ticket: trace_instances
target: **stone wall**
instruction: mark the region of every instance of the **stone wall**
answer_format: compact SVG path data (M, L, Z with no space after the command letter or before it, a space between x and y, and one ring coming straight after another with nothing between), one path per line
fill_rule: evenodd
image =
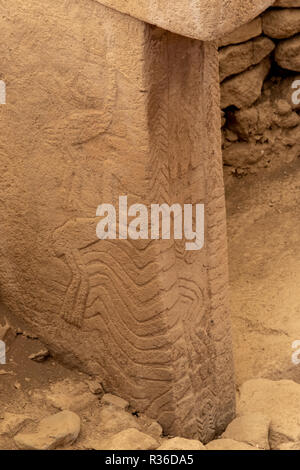
M223 146L223 155L224 165L229 167L229 172L239 176L249 172L256 172L259 168L276 167L294 160L300 155L300 106L292 103L292 83L300 77L300 0L278 0L275 4L259 17L230 34L222 38L219 42Z

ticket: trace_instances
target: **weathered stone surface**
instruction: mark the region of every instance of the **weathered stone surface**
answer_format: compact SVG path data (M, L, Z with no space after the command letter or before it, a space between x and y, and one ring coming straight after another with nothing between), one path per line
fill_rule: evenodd
M272 116L268 117L267 122L260 122L260 108L254 105L252 107L234 111L234 112L228 114L228 118L227 122L229 129L235 133L243 140L249 140L249 136L250 137L264 131L266 127L270 126L272 122ZM231 158L229 154L227 158ZM241 146L241 151L243 151L242 148Z
M68 410L78 412L91 406L97 405L98 401L97 397L89 391L87 384L68 380L64 380L50 385L50 390L40 391L35 393L36 398L40 398L46 401L48 405L50 405L60 410Z
M258 449L245 443L236 441L231 439L219 439L217 440L211 441L210 443L206 445L206 449L211 451L234 450L244 450L242 451L249 450L258 450Z
M287 100L267 98L266 93L263 93L262 98L252 107L234 111L227 114L227 124L228 128L225 131L225 136L228 141L234 141L227 136L230 131L234 132L241 140L247 141L251 140L255 142L260 140L263 136L266 130L277 126L285 129L294 127L300 125L300 117L292 108L291 104ZM255 160L255 149L252 157L248 158L246 149L244 150L242 145L237 146L238 152L243 159L252 161ZM227 159L234 157L228 150ZM282 96L288 96L286 94ZM243 144L243 142L238 143Z
M13 436L21 430L25 425L31 421L30 417L25 415L18 414L7 412L5 412L3 416L4 417L0 419L0 436L3 437L11 437Z
M160 439L163 433L163 430L160 424L154 421L152 423L147 426L146 427L146 433L155 438L156 439Z
M275 10L270 9L263 16L263 30L264 34L272 38L281 39L288 38L300 32L300 10L290 9Z
M283 450L292 451L299 451L300 449L300 442L290 442L288 443L281 444L278 446L278 450L280 450L285 451Z
M240 392L240 399L238 405L238 413L240 414L257 412L262 413L271 419L269 441L271 449L277 449L282 444L291 441L296 442L300 441L300 423L299 419L300 407L300 385L290 380L272 381L265 379L255 379L245 382L242 386Z
M292 108L291 104L286 100L282 99L278 99L277 101L276 99L275 105L277 113L281 116L284 116L290 113L292 109Z
M265 149L263 145L259 144L244 142L236 142L227 147L223 151L223 160L225 165L232 166L236 168L245 168L250 166L259 161L263 158Z
M210 0L182 0L175 2L172 0L160 0L153 2L149 0L126 0L96 0L105 5L114 8L121 12L127 13L132 16L170 31L186 36L205 41L216 39L227 33L231 32L254 18L275 2L273 0L235 0L216 0L213 2Z
M270 61L268 58L263 60L260 64L240 74L225 80L221 85L221 108L224 109L230 106L234 106L240 109L250 106L260 97L263 83L270 69Z
M37 362L43 362L49 358L50 354L48 350L47 349L43 349L36 353L31 354L29 357L29 359L30 359Z
M269 39L264 37L260 37L238 45L234 45L223 48L219 51L220 67L220 79L221 81L230 76L243 72L251 66L259 63L274 50L275 46L273 42Z
M175 438L169 439L167 440L157 449L158 451L163 450L206 450L205 446L199 441L195 440L191 440L177 437Z
M274 5L274 7L291 8L300 7L300 0L277 0Z
M157 441L150 436L135 429L127 429L113 435L109 438L96 441L90 443L89 445L91 449L98 450L152 450L156 449L160 445Z
M128 402L117 396L110 394L106 394L102 397L101 402L104 405L111 405L124 410L127 410L129 406L129 402Z
M86 382L91 393L92 393L99 396L99 395L103 395L104 393L101 383L100 383L96 380L89 380Z
M295 112L291 112L290 114L282 116L279 116L273 120L275 121L278 126L284 129L287 129L294 128L300 124L300 116Z
M221 37L218 42L218 47L223 47L228 45L237 44L245 42L262 34L262 20L260 16L250 22L243 25L236 29L231 33Z
M140 425L138 419L129 413L124 410L110 406L105 406L99 413L99 431L104 434L113 434L128 428L133 428L140 429Z
M236 441L243 442L252 446L267 450L270 448L268 438L270 423L270 418L266 416L261 413L250 413L238 417L230 423L222 437L226 439L232 439Z
M59 446L63 446L71 444L76 440L80 432L80 417L71 411L64 411L46 418L41 421L36 432L27 434L23 433L17 434L14 438L16 445L23 450L52 450Z
M275 59L279 66L286 69L294 71L300 72L300 34L294 37L280 42L276 48Z
M22 317L55 356L103 379L103 388L128 400L134 408L159 421L168 433L207 440L225 428L234 415L234 379L227 296L226 232L222 170L217 47L212 43L207 44L165 32L93 1L67 0L45 0L15 0L1 9L1 77L7 81L7 104L1 107L0 130L5 139L1 144L0 163L5 172L0 189L0 215L3 222L0 261L1 300L10 308L12 321ZM205 249L187 253L184 240L98 240L96 234L96 209L102 202L118 205L118 196L129 194L129 205L140 202L149 207L154 203L204 203L206 210ZM225 2L234 15L224 17L224 30L228 29L258 13L271 2L266 1L248 2ZM158 10L171 18L174 11L180 20L195 21L200 32L203 26L195 13L188 17L184 2L176 9L173 2ZM210 7L205 20L212 19L208 29L214 30L216 23L215 8ZM134 9L143 9L150 2L125 2ZM217 10L221 24L226 10ZM203 2L188 2L186 6L202 6ZM156 2L148 11L158 11Z

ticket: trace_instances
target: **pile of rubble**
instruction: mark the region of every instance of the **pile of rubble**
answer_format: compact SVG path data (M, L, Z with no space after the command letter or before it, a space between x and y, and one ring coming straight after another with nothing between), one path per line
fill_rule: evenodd
M38 390L31 395L32 413L9 409L0 413L0 449L29 449L36 450L59 449L128 450L300 450L300 422L298 418L300 411L300 385L290 380L274 381L263 379L252 379L243 384L238 394L237 417L231 422L222 436L206 445L195 439L187 439L180 437L164 436L160 424L131 409L128 402L111 394L104 394L95 382L77 382L65 380L54 383L50 388ZM36 410L45 415L41 419L37 419ZM48 413L52 408L54 413Z
M280 165L291 162L300 155L300 105L291 99L295 89L291 87L300 76L300 0L278 0L273 6L260 16L219 41L222 121L223 133L223 152L224 164L230 167L234 173L242 174L246 171L255 171L259 168Z

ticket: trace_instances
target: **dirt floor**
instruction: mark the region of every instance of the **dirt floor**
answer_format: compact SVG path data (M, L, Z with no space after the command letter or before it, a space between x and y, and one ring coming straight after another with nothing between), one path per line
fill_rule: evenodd
M162 430L160 426L152 420L139 414L136 410L129 408L127 413L123 410L115 411L103 405L102 400L104 391L100 380L75 370L70 370L57 362L49 355L40 362L30 358L45 350L43 344L29 332L19 330L16 336L10 342L7 357L8 361L6 365L0 365L0 450L18 450L13 437L18 432L35 433L39 423L42 419L66 409L73 411L81 418L81 429L79 437L72 446L63 446L64 449L80 450L93 449L108 436L128 428L136 428L154 437L159 443ZM7 413L26 418L17 431L18 425L10 415L11 425L10 429L3 433L2 421L7 419Z
M249 378L262 377L273 379L290 378L300 383L300 367L293 364L291 359L293 351L292 342L300 339L300 205L300 162L296 162L273 172L267 168L255 175L248 175L242 178L226 178L230 276L231 304L237 384L239 385Z

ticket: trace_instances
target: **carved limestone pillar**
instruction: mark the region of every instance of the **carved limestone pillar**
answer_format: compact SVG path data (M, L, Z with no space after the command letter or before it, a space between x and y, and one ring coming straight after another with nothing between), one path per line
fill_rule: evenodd
M160 422L169 434L200 438L204 443L223 430L235 411L233 364L227 296L227 250L221 151L218 64L216 46L210 41L249 20L271 4L271 0L252 1L240 0L101 0L15 0L1 7L0 79L6 82L6 105L0 105L1 146L0 216L1 220L0 268L1 301L8 306L16 321L25 321L53 351L64 360L100 377L107 390L129 399L132 405ZM180 203L205 203L205 245L201 251L185 251L185 240L99 240L96 236L96 208L103 203L117 204L119 196L125 195L129 204Z

